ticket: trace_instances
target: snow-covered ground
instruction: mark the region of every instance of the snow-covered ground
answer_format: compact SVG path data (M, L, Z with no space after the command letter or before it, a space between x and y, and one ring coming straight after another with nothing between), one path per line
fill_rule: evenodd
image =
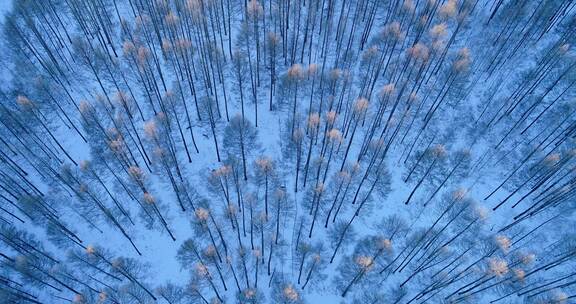
M262 303L569 303L576 292L570 279L574 266L574 136L575 58L571 47L575 4L561 1L525 2L453 1L248 1L167 1L53 1L39 2L3 0L0 5L3 21L0 129L2 214L0 293L8 303L30 302L51 303ZM5 236L16 231L30 232L23 240ZM78 253L85 261L72 259Z

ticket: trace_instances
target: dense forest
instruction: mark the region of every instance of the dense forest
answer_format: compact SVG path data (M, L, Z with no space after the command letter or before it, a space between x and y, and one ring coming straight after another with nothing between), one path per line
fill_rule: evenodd
M15 0L0 0L5 12L0 21L0 303L170 303L293 303L576 303L576 51L576 0Z

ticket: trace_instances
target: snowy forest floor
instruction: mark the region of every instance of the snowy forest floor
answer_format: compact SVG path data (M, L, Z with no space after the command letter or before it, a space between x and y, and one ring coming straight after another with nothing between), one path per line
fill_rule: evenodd
M576 255L573 212L576 181L574 170L576 62L573 49L576 4L569 1L376 1L297 0L251 1L48 0L45 4L16 0L5 8L0 61L2 68L0 124L1 263L0 294L10 303L221 303L495 303L569 303L576 295L575 282L571 281Z

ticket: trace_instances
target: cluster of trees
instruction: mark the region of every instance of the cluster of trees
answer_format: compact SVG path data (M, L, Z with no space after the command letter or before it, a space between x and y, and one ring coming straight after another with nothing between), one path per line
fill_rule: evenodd
M214 0L50 0L42 1L14 1L2 24L2 45L5 84L0 89L0 299L9 303L305 303L327 295L351 303L518 303L569 303L576 295L576 240L574 236L576 129L576 57L571 47L576 41L576 3L571 1L387 0ZM153 256L163 247L175 249L161 259L176 265L165 279Z

